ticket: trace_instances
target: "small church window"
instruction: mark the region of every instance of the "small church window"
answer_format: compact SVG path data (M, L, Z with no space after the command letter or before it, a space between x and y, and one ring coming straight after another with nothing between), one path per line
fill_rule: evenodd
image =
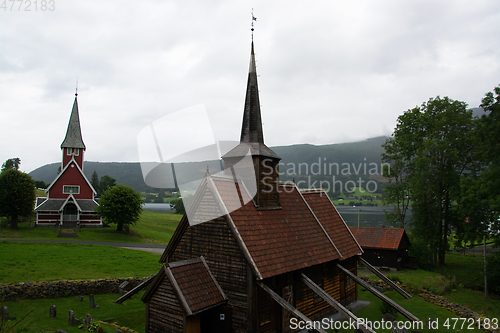
M68 185L64 185L63 188L63 193L66 194L79 194L80 192L80 186Z
M79 148L68 148L66 149L67 153L68 156L72 155L79 156Z

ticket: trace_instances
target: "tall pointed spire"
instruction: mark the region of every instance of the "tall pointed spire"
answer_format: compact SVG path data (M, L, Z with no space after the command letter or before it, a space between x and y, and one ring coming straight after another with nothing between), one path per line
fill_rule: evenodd
M61 149L66 148L75 148L86 149L85 145L82 138L80 123L79 116L77 98L78 93L75 93L75 98L66 134L65 138L61 145Z
M259 96L254 49L254 44L252 40L251 49L251 53L249 70L245 102L243 119L240 142L251 143L249 142L258 143L264 143Z
M258 209L280 209L279 193L278 189L279 179L279 160L281 159L278 155L265 145L264 141L257 78L254 48L254 44L252 39L249 73L248 77L240 142L241 143L223 156L224 169L229 170L244 157L250 152L252 156L257 192L254 198L254 202Z

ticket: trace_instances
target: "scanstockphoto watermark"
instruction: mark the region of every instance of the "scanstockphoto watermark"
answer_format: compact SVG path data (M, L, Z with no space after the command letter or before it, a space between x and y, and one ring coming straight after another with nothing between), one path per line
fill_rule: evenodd
M361 327L367 328L373 330L391 330L394 328L400 330L422 330L424 326L423 322L419 321L386 321L382 319L381 321L370 321L365 318L357 318L357 320L352 320L352 319L341 321L335 320L328 318L324 318L320 321L306 321L295 318L290 318L290 329L297 329L301 330L305 329L310 330L316 330L320 329L327 330L352 330L361 329Z
M1 0L0 10L7 11L29 12L48 11L54 11L56 7L56 3L55 0Z
M311 189L318 188L323 189L327 192L351 192L352 188L357 187L371 193L377 192L378 184L375 180L366 180L367 177L382 174L383 170L390 171L390 164L384 163L367 162L366 156L361 163L346 163L330 162L325 158L319 157L317 162L309 163L290 163L279 162L274 168L270 166L270 161L265 161L263 171L264 177L263 181L266 188L264 191L273 192L272 175L277 174L281 176L290 176L297 177L295 184L300 188L307 188ZM351 176L354 179L344 179ZM323 177L327 179L317 179Z

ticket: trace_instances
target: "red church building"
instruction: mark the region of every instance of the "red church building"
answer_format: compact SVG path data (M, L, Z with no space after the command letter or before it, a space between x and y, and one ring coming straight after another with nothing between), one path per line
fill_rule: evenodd
M48 197L38 197L36 201L36 226L54 226L97 227L102 226L102 220L94 211L98 204L95 198L96 192L88 180L83 172L84 153L86 148L82 138L79 116L77 98L76 94L65 138L61 145L62 155L61 171L45 191Z

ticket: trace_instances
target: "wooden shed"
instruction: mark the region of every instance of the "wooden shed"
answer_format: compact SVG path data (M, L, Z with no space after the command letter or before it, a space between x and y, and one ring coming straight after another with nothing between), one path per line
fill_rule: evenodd
M399 270L408 264L409 260L409 250L410 242L404 228L392 228L354 227L349 228L363 249L364 252L362 257L372 265L374 266L395 268Z

